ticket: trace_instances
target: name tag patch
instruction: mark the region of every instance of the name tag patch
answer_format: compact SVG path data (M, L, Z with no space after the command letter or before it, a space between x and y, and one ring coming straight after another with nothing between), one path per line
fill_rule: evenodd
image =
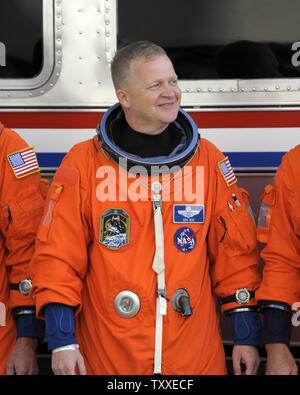
M205 217L204 209L204 205L189 204L179 204L173 206L173 223L204 223Z

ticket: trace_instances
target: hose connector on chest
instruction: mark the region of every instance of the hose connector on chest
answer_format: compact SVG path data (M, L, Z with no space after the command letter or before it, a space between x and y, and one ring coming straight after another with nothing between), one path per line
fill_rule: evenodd
M192 314L192 309L190 304L190 300L188 292L184 289L179 288L175 291L173 295L171 300L173 308L176 312L180 313L183 317L187 318L191 316Z

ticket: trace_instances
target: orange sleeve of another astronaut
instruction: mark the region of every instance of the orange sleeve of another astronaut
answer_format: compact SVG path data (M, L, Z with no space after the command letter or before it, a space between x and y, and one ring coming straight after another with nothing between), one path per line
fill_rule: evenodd
M296 302L300 302L300 190L299 177L300 171L300 145L284 155L282 162L276 174L274 182L274 188L267 188L263 203L270 205L271 214L265 232L258 232L259 240L267 243L261 254L265 264L263 272L263 280L257 292L257 296L258 300L269 300L285 302L292 306ZM262 238L261 235L267 235Z
M31 269L33 281L33 295L35 302L38 316L43 317L42 307L49 303L60 303L77 307L76 313L80 312L82 281L86 272L88 260L87 249L89 234L89 226L82 215L83 197L85 188L81 183L79 170L73 162L72 155L77 148L73 148L65 158L57 171L49 189L44 212L37 236L36 250L31 263Z
M8 280L10 284L18 284L21 280L30 279L29 268L29 262L33 254L36 233L41 217L44 204L44 199L42 191L42 182L40 175L39 168L35 173L26 175L21 178L17 178L8 157L12 154L29 147L18 134L8 129L3 129L0 138L1 179L0 194L0 231L2 239L3 258L8 276ZM33 304L31 296L22 294L17 290L10 290L8 304L10 308Z
M237 289L245 288L249 291L256 291L261 279L260 275L256 233L256 227L248 199L248 194L244 189L237 187L237 182L229 183L226 182L218 165L223 160L223 156L220 152L215 160L216 164L215 168L216 176L216 193L214 197L215 201L213 218L208 237L208 249L211 262L211 271L214 290L218 298L222 301L222 298L234 295ZM222 312L227 312L242 305L234 301L221 305ZM248 303L243 304L242 307L256 305L256 300L252 297Z

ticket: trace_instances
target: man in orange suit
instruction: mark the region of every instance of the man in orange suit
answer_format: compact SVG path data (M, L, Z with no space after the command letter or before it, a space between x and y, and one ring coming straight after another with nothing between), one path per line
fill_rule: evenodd
M44 188L40 176L39 168L34 149L28 146L19 135L13 131L4 127L0 123L0 167L1 171L0 184L0 322L0 374L37 374L38 368L36 354L37 340L44 336L43 321L35 319L35 309L32 299L29 295L31 284L29 273L29 262L33 253L35 236L42 213L44 204L44 199L41 188Z
M264 316L263 340L268 354L266 372L268 374L297 374L297 366L288 347L290 339L293 309L300 300L300 186L299 182L300 166L300 144L283 156L282 162L275 176L274 187L270 185L266 187L261 210L260 221L258 229L258 237L260 241L266 243L261 255L265 263L262 283L256 294Z
M55 374L74 374L76 366L81 374L206 374L226 374L226 367L214 294L220 299L222 310L232 317L236 344L233 355L235 374L241 374L240 362L246 363L246 374L254 374L258 366L259 321L254 293L260 282L255 225L247 209L248 203L247 193L238 187L228 159L211 143L199 137L198 128L190 117L179 107L181 95L173 65L163 49L150 42L136 42L118 51L112 64L112 76L119 102L106 112L94 138L76 145L65 157L52 182L41 226L38 231L36 252L32 261L33 293L39 317L45 316L48 345L52 352L52 366ZM76 337L73 321L76 316Z

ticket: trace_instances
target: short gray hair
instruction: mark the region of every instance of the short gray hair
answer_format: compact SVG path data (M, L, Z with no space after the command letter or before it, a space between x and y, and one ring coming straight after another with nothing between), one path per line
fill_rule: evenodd
M160 46L148 41L138 41L130 44L118 50L115 55L111 64L111 74L115 90L121 89L127 76L129 69L131 61L139 57L143 57L149 59L156 56L167 55L166 51Z

